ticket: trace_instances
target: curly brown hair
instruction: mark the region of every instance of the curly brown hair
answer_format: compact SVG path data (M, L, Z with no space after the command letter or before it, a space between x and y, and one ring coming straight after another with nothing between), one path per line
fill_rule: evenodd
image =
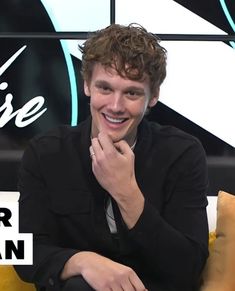
M79 47L83 54L82 59L82 74L84 79L89 83L92 75L94 64L99 63L106 67L112 67L117 71L120 76L133 80L143 80L147 76L149 76L151 93L154 93L159 87L163 81L166 75L166 49L159 45L160 40L158 38L141 26L137 24L131 24L127 26L117 24L113 24L105 28L97 31L88 38L84 44Z

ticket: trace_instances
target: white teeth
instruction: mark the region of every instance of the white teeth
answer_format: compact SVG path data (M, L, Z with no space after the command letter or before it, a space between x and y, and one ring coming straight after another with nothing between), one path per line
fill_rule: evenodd
M112 118L106 115L105 114L105 118L110 122L115 123L121 123L126 119L122 118L123 119Z

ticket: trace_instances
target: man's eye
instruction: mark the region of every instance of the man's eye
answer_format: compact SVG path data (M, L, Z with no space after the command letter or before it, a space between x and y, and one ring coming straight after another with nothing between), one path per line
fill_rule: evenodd
M127 94L133 96L138 94L134 91L128 91Z
M141 96L143 94L137 91L127 91L126 94L126 96L133 99L133 98L137 98Z
M98 86L98 89L103 92L110 92L111 90L111 88L106 86Z

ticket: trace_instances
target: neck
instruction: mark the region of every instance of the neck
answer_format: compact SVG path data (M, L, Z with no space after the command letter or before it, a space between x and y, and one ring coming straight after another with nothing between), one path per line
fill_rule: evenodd
M131 150L134 150L137 140L137 137L135 137L135 139L132 145L130 145Z
M125 138L122 139L125 140L128 144L132 150L133 150L136 144L137 140L137 133L133 136L128 136ZM96 133L92 128L90 136L91 139L97 137L98 135L97 131ZM118 141L113 141L114 143Z

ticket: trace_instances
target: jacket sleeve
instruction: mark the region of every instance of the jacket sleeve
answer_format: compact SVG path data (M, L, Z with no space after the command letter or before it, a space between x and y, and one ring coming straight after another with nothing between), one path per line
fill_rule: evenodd
M154 273L165 280L175 282L186 286L195 284L199 279L200 274L208 255L208 226L206 210L207 202L206 194L208 182L207 179L207 170L205 154L203 149L199 142L195 142L187 150L182 153L170 168L164 186L164 202L161 214L157 209L146 197L144 209L141 216L135 226L130 230L129 234L132 241L138 248L145 262Z
M20 193L19 206L19 231L23 233L33 233L33 265L17 265L15 268L18 274L24 281L31 282L40 287L42 286L47 288L47 290L59 290L59 286L61 282L59 277L65 263L70 257L78 251L74 249L67 249L57 245L54 239L55 236L51 232L53 221L52 217L50 215L48 199L46 192L46 187L45 180L40 172L40 165L37 151L31 143L24 154L19 175L19 189Z

